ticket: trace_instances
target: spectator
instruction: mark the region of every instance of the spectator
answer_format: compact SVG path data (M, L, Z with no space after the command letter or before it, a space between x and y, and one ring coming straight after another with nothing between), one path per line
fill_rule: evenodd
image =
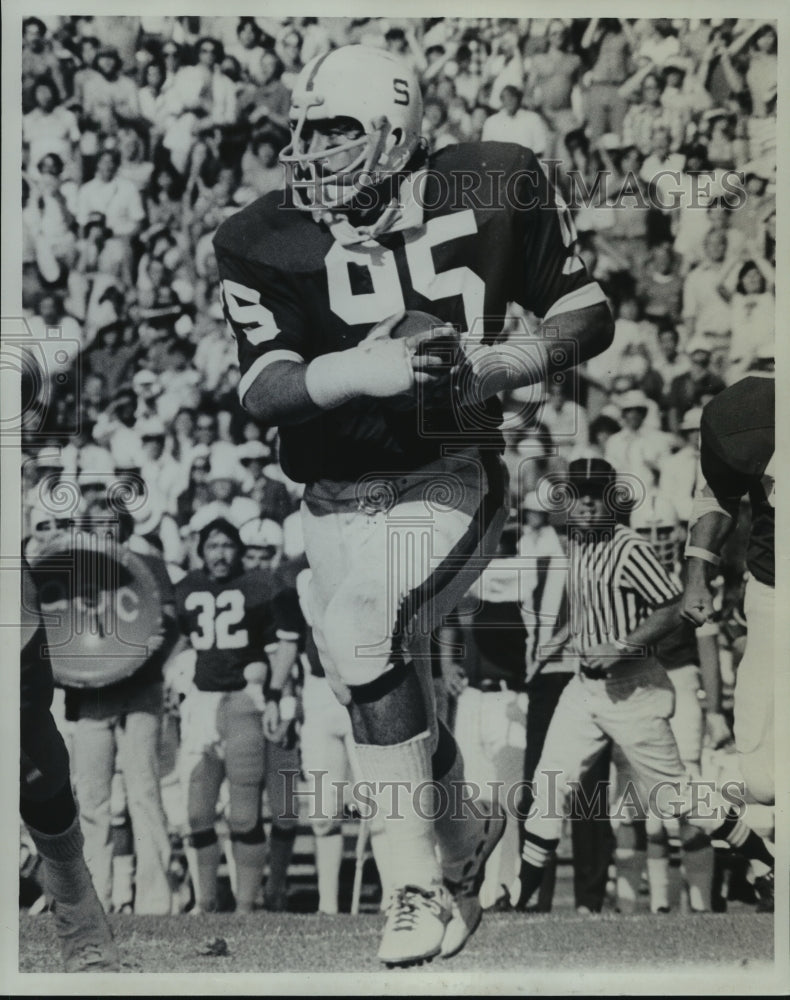
M119 158L118 176L132 182L142 196L148 186L154 169L153 163L147 158L144 140L137 126L125 124L118 129L116 140Z
M708 340L703 337L692 338L685 349L690 362L689 370L675 378L671 383L668 398L668 422L670 431L677 432L684 414L693 407L704 405L705 397L714 395L724 388L724 382L710 370L713 351Z
M678 426L678 432L683 443L680 449L665 457L659 467L659 485L662 494L671 498L680 520L686 526L691 518L694 492L698 473L701 411L700 407L693 407L685 412Z
M548 143L548 131L542 118L537 113L521 107L523 92L513 85L506 85L501 92L502 109L487 119L483 127L482 141L514 142L532 150L539 157L545 153Z
M214 499L208 484L210 468L209 451L208 447L204 445L193 445L185 460L189 466L186 486L178 496L176 502L176 515L179 525L184 526L189 524L193 516Z
M145 232L141 234L141 238L147 237L155 226L178 231L182 223L181 189L183 185L181 180L172 167L165 166L154 173L145 200L146 212L150 226Z
M123 324L119 319L114 319L98 329L94 340L84 356L87 370L104 378L106 397L112 399L123 385L128 382L138 351L137 347L123 343Z
M266 49L263 43L266 36L253 17L240 17L236 31L238 44L227 49L227 54L233 56L241 66L245 77L255 83L261 83L261 60Z
M116 47L104 45L98 50L94 62L95 75L83 80L81 97L83 112L96 128L101 136L107 137L115 134L121 121L139 118L140 111L137 85L132 78L121 74L122 62Z
M588 133L591 141L595 143L606 133L622 134L623 124L628 108L628 102L620 93L620 88L628 77L631 58L632 42L629 38L630 30L625 19L613 18L592 18L580 42L582 49L593 51L590 70L585 76L586 81L585 104Z
M281 77L282 82L288 92L292 90L297 77L303 66L301 55L302 37L299 31L292 29L288 29L279 38L276 45L276 51L282 61L284 67Z
M675 325L681 320L683 283L679 273L679 265L670 242L662 242L652 249L647 267L639 287L639 295L644 305L644 315L653 322L670 322Z
M625 145L634 145L644 157L652 152L653 130L659 125L664 126L668 131L670 139L669 146L672 151L678 150L682 143L684 134L682 118L676 110L664 107L661 102L663 82L657 73L649 72L642 77L640 94L641 100L631 106L628 110L623 121L622 132L622 139Z
M731 327L730 309L720 290L723 280L731 269L726 266L728 235L722 230L717 229L709 232L705 237L703 245L704 259L685 279L683 295L683 320L688 338L696 335L713 336L714 340L722 341L729 335Z
M62 179L64 167L63 162L57 153L47 154L38 162L36 176L29 179L31 199L26 212L29 238L32 244L38 280L42 279L49 285L64 285L77 254L76 238L74 234L77 187L72 181Z
M146 214L138 188L130 181L118 175L120 157L117 151L108 149L102 152L97 160L96 177L80 186L77 201L77 221L84 227L92 213L101 213L112 238L123 243L128 254L131 254L131 240L141 229Z
M253 138L243 156L241 165L242 171L241 183L235 194L236 203L243 205L272 191L279 190L283 187L283 172L278 159L282 144L281 139L273 131L263 131Z
M588 423L586 411L580 404L570 397L569 389L563 384L549 381L545 403L541 410L541 420L548 430L561 458L567 461L576 441L580 439L586 439L588 435Z
M173 166L180 173L184 175L198 128L205 131L212 127L232 124L236 118L237 111L235 87L231 80L221 72L222 46L216 39L205 37L199 40L196 46L197 64L177 69L170 91L177 116L165 134L164 145L169 150Z
M242 489L257 503L260 517L282 525L286 518L295 508L285 484L268 476L264 471L267 460L270 456L270 450L260 441L251 440L237 447L237 457L245 472Z
M757 348L774 337L775 300L774 295L774 274L771 265L761 259L759 253L740 265L735 292L730 296L726 288L720 289L730 301L732 334L726 358L725 379L729 385L744 376L754 358Z
M55 104L65 97L67 92L59 62L54 53L51 41L47 37L47 28L43 21L35 16L23 19L22 28L22 108L24 114L33 109L35 102L35 92L38 80L48 79L55 89Z
M267 123L276 128L287 129L290 109L290 92L283 82L282 77L285 70L284 63L274 51L265 51L261 57L259 77L254 88L250 88L246 93L242 110L247 114L251 124L256 125Z
M648 489L656 484L660 463L670 452L670 438L665 432L645 429L644 424L648 409L648 398L639 390L633 390L624 394L619 401L623 422L623 428L611 436L606 443L605 458L621 476L627 474L635 477Z
M675 378L689 371L689 360L687 354L679 349L680 338L676 327L665 327L657 332L658 350L653 359L652 370L661 378L661 408L665 411L669 405L668 396L671 385Z
M581 124L572 103L572 96L583 67L579 56L567 50L567 30L562 20L553 18L549 24L547 33L548 49L527 59L527 76L525 88L534 109L540 112L551 128L553 135L547 154L564 156L566 135Z
M116 466L125 467L136 464L141 453L141 439L134 429L136 421L137 398L135 392L128 388L121 388L115 395L105 413L101 414L93 429L93 436L96 443L108 449Z
M76 117L73 112L60 103L57 89L49 78L43 77L35 82L33 89L34 107L22 117L23 148L29 164L38 165L42 158L50 154L55 154L61 162L61 171L65 170L65 176L72 180L79 180L80 166L78 155L80 133Z
M776 29L772 23L763 23L746 30L730 44L728 53L735 60L734 69L737 81L740 77L741 85L737 90L745 89L748 96L751 113L747 119L750 156L755 159L771 153L776 150L777 51L777 40Z

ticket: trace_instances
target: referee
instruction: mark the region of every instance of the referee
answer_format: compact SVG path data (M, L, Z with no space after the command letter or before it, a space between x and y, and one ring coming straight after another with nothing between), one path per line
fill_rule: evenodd
M674 690L666 673L653 654L654 645L677 624L681 585L666 572L649 542L617 520L609 506L617 484L614 469L602 459L588 458L571 462L568 476L575 496L569 519L568 650L578 653L582 669L566 686L553 715L534 779L534 800L525 828L520 875L510 894L515 908L525 909L542 882L544 868L556 849L569 801L581 778L612 742L618 743L631 764L642 802L649 803L651 789L664 789L662 804L672 799L682 812L686 774L669 721L674 709ZM690 886L703 877L709 881L711 846L704 830L685 822L681 826L687 880ZM709 886L701 887L697 899L710 900Z

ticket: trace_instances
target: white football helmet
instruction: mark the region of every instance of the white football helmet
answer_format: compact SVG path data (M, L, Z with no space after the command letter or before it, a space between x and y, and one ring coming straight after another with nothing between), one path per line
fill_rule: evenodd
M663 566L668 570L673 570L678 563L681 543L679 516L673 502L665 495L655 491L649 493L637 507L630 513L630 527L650 541Z
M293 88L290 112L291 141L279 156L293 191L295 207L313 211L343 209L364 188L379 182L389 175L403 170L419 144L422 118L422 98L417 78L409 66L396 56L385 50L361 45L348 45L315 57L302 70ZM329 149L310 151L311 123L338 119L353 120L361 126L363 135Z

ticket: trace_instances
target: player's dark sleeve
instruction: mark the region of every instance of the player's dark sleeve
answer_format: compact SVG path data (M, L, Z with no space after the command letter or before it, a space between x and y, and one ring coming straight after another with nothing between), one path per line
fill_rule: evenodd
M296 642L300 641L304 634L306 624L300 609L297 592L293 586L280 585L273 599L273 614L277 636L280 640Z
M287 276L267 264L248 261L216 243L217 262L220 279L220 297L223 313L236 339L241 377L238 389L239 397L243 405L245 394L268 366L278 361L310 361L306 324L299 300Z
M613 320L604 292L589 274L583 261L575 252L577 236L571 213L559 194L550 183L533 152L525 151L517 183L514 187L518 228L523 247L522 266L514 275L513 299L542 319L546 328L552 327L559 339L571 339L576 342L577 356L573 363L579 363L602 352L612 343L614 328Z

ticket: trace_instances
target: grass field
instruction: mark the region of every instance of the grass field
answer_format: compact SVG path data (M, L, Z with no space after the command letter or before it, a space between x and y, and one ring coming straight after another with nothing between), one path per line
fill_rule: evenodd
M448 961L436 960L422 969L428 973L581 970L601 969L626 971L647 965L675 969L703 964L736 971L773 959L773 918L746 907L724 914L697 916L677 914L662 917L605 915L595 918L560 913L548 915L489 914L463 953ZM382 919L376 915L260 914L247 915L221 914L168 917L111 917L126 972L149 973L186 972L214 975L225 973L369 973L383 971L375 956ZM58 948L51 916L20 916L20 972L60 972ZM199 955L209 940L218 937L227 942L227 956ZM409 969L398 975L414 975Z

